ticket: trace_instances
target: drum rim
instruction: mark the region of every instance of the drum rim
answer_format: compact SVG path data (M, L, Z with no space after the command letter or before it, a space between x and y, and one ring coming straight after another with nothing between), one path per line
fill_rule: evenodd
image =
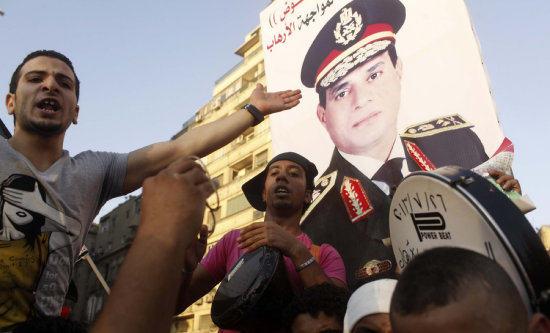
M402 184L411 179L422 176L435 179L449 187L455 189L461 194L464 199L468 200L483 217L485 221L493 231L509 255L511 260L523 283L530 305L529 311L533 311L536 307L538 296L530 276L525 267L524 262L518 254L513 244L520 242L518 241L511 242L498 223L486 209L483 200L478 200L471 192L468 188L459 184L452 184L453 180L444 172L452 172L457 174L461 174L474 177L474 180L481 179L488 181L473 171L456 166L447 166L431 171L416 171L411 173L404 178L401 183ZM512 201L506 198L512 206L515 206ZM525 217L521 212L521 216L529 223ZM504 193L499 193L504 196Z

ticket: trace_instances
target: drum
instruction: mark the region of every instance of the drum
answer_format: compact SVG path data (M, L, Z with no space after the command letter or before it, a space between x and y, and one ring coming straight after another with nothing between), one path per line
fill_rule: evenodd
M430 172L415 172L406 177L398 187L392 200L390 211L390 235L394 252L398 266L402 271L415 255L427 249L442 246L461 247L483 254L499 263L507 272L517 287L530 313L542 312L550 316L550 259L536 233L523 214L508 197L483 177L471 171L459 167L449 166Z
M220 328L234 330L244 330L251 327L267 327L281 325L283 310L293 297L295 293L295 288L290 281L287 274L286 267L282 254L277 248L263 246L249 253L243 254L229 271L221 283L214 298L211 309L211 316L214 323Z

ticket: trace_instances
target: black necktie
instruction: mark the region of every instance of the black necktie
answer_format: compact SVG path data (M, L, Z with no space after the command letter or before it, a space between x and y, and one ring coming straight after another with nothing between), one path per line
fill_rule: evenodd
M399 157L388 160L384 163L373 176L371 180L381 181L385 183L389 186L390 190L390 197L392 197L397 187L401 181L403 177L401 171L404 158Z

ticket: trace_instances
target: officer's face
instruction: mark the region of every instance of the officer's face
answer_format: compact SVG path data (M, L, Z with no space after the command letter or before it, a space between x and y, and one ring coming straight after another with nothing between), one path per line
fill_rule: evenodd
M396 134L396 124L400 103L402 66L399 58L394 68L387 51L365 63L348 74L326 91L326 107L318 106L317 113L319 119L328 132L337 148L346 153L358 155L373 156L388 154L390 151L380 152L381 147L387 150L388 142L390 142L390 149Z

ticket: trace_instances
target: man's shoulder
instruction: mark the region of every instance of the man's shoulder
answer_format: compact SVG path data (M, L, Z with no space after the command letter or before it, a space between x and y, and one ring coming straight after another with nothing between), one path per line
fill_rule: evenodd
M118 156L125 156L129 154L127 153L120 153L101 151L85 150L73 156L71 156L67 151L67 155L71 158L75 159L96 158L114 158Z
M128 162L127 161L129 153L116 153L112 152L98 151L86 150L75 155L71 156L67 153L68 158L71 163L79 165L84 165L87 169L94 168L107 170L112 168L113 166L124 165Z
M223 239L230 241L236 241L240 234L240 229L234 229L229 231L222 236L222 240Z
M337 151L333 156L329 165L320 178L316 181L314 190L312 194L312 204L309 210L312 210L316 204L326 199L323 205L330 205L336 197L333 196L342 196L346 188L352 187L358 189L363 189L370 186L370 184L374 185L369 178L348 161L343 158Z

